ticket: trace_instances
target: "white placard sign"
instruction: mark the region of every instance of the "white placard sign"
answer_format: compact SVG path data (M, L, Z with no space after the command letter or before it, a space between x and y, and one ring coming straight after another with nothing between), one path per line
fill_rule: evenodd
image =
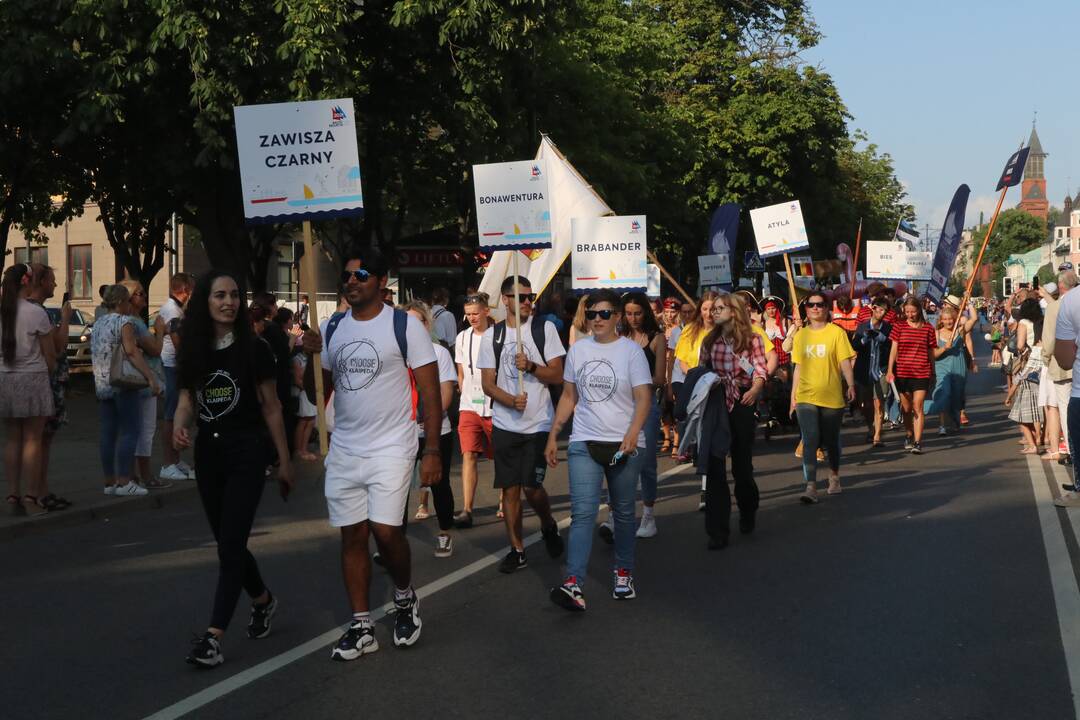
M649 263L647 266L647 284L646 295L651 298L659 298L661 295L661 274L659 266Z
M932 271L933 257L929 251L909 251L905 242L885 241L867 241L866 246L866 278L871 279L904 280L930 280Z
M245 219L252 223L307 220L363 214L363 203L354 112L352 98L233 107L241 175Z
M730 285L732 281L731 274L729 255L725 253L721 254L698 256L699 280L699 286L703 288L724 285Z
M759 255L763 258L808 248L809 243L799 201L796 200L775 205L751 210L750 214Z
M538 248L551 248L552 238L546 160L527 161L474 165L473 172L480 248L485 251Z
M571 222L572 248L572 288L577 291L606 288L622 291L647 289L646 230L646 216L574 217Z

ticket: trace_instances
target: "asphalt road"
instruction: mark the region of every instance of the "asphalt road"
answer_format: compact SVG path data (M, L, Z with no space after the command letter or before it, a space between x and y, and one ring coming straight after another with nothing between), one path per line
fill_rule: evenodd
M699 479L683 466L661 482L657 538L638 542L637 601L617 604L609 595L611 550L601 542L594 545L585 614L570 614L549 603L546 590L560 579L561 566L533 544L528 570L504 577L493 566L507 549L489 489L478 527L457 534L453 558L433 558L434 520L411 524L415 585L421 589L423 636L413 649L393 648L388 618L376 626L381 650L352 663L331 663L328 648L349 612L340 579L337 534L328 526L319 483L310 479L286 505L268 487L250 545L281 604L271 637L253 642L244 636L248 608L243 600L223 645L227 663L210 672L198 672L183 663L190 637L207 623L216 569L215 547L193 494L175 496L164 507L0 541L2 629L3 718L141 718L151 716L243 719L278 717L518 717L949 718L1075 718L1070 669L1076 682L1080 621L1075 518L1048 505L1062 474L1017 454L1016 432L1000 403L996 372L975 377L969 409L974 424L958 437L938 438L934 421L921 458L904 454L900 432L891 432L883 450L870 450L854 422L845 423L844 493L807 508L796 501L802 481L791 435L755 446L755 464L763 502L754 536L737 535L725 551L707 552L702 515L697 510ZM568 516L565 464L548 476L558 518ZM378 603L390 600L389 580L378 572L373 594Z

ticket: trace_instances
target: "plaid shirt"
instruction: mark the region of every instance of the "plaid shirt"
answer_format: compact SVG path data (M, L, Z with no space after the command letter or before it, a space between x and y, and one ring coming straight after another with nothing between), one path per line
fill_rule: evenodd
M737 353L721 336L710 349L703 346L701 352L701 364L708 363L724 384L728 410L730 411L740 399L745 389L752 385L754 378L759 377L765 382L768 377L766 360L762 342L758 334L752 336L750 350ZM752 368L752 372L748 374L739 361L740 358L745 358Z

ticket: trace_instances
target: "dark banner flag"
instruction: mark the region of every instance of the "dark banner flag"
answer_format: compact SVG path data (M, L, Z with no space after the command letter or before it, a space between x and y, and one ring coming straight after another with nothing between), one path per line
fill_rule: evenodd
M1001 177L994 191L999 191L1007 187L1015 186L1021 182L1025 165L1031 147L1025 147L1015 153L1009 158Z
M736 203L725 203L715 210L710 221L708 247L710 254L726 254L729 259L729 265L734 271L735 265L734 252L736 245L740 221L741 206Z
M943 297L947 294L948 282L955 264L958 249L964 227L965 216L970 190L966 184L962 184L956 191L948 210L932 266L931 279L928 285L927 294L935 303L940 305ZM1023 153L1026 159L1026 149Z

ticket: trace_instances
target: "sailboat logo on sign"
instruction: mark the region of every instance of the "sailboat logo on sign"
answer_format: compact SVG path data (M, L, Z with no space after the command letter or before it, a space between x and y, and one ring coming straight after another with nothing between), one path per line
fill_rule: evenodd
M531 178L533 182L539 180L542 174L539 165L533 164L531 167Z
M343 126L347 116L343 109L336 104L331 110L332 121L329 127L338 127Z
M630 229L631 234L635 234L640 232L641 227L640 222L634 219L631 224L631 231Z

